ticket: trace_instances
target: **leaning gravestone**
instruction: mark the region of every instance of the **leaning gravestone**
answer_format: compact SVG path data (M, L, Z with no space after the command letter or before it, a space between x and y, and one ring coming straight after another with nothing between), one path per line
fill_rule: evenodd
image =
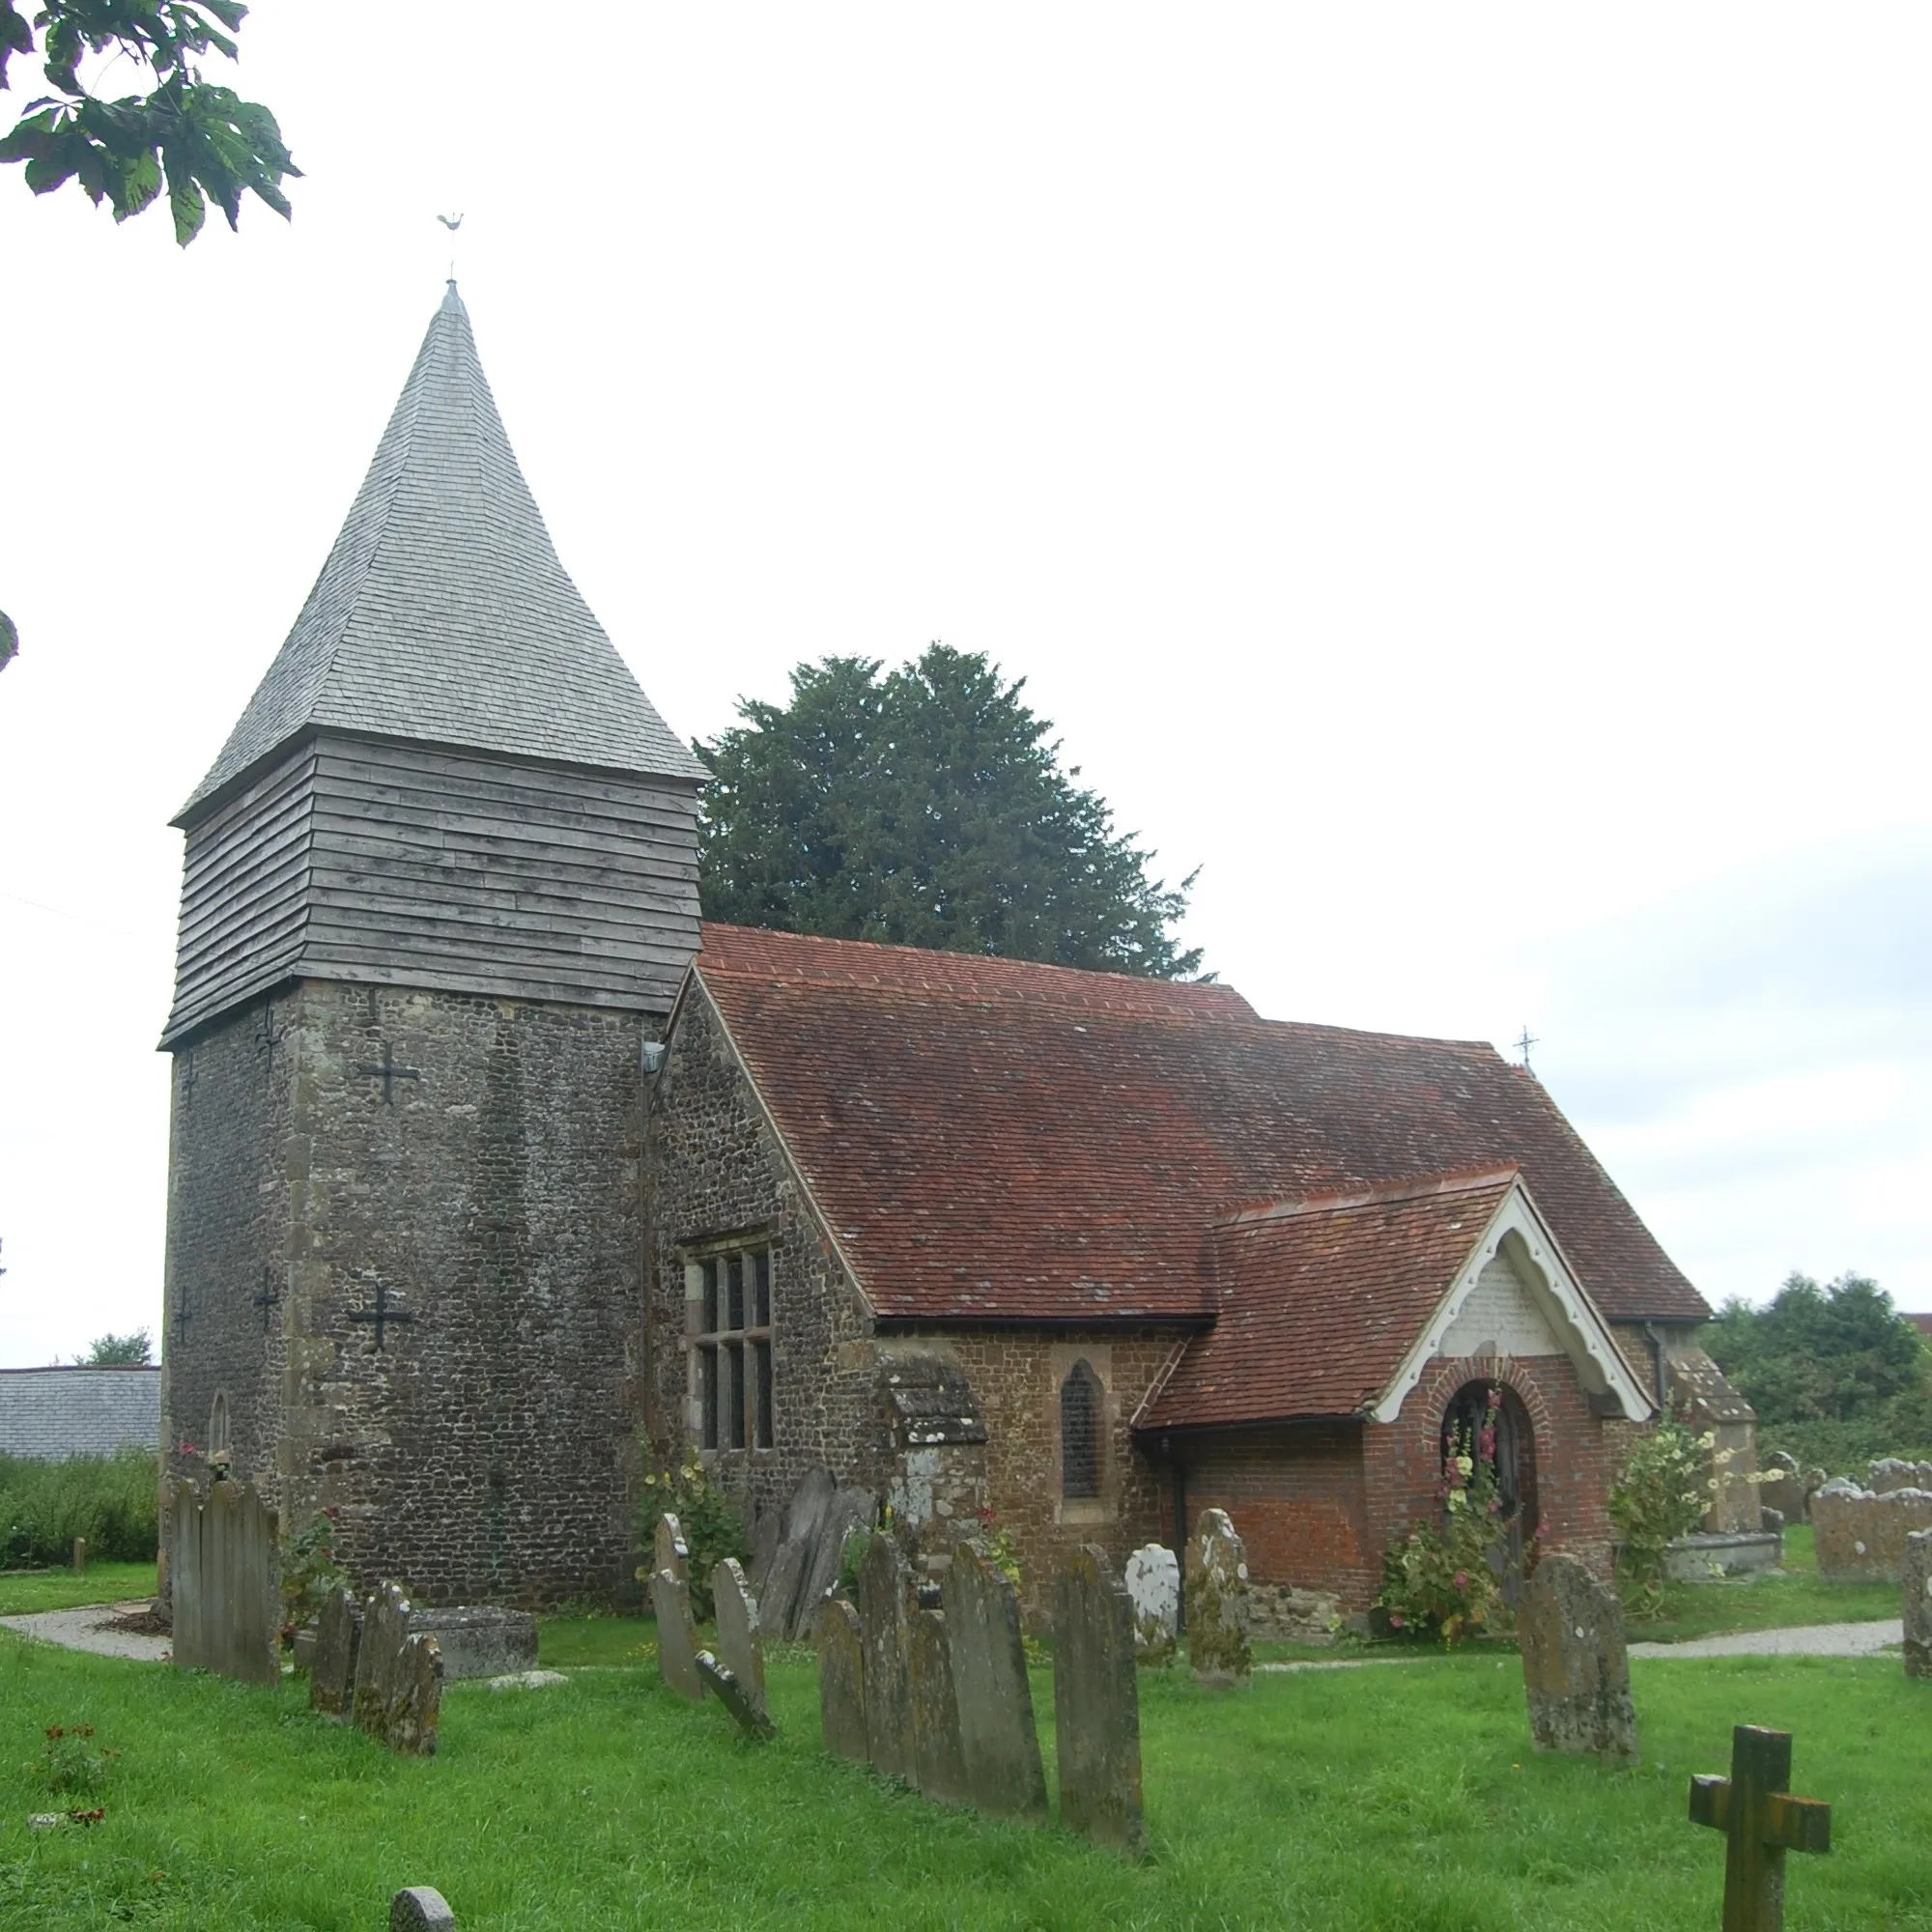
M424 1634L411 1633L403 1643L390 1677L390 1692L384 1716L384 1740L391 1749L406 1755L435 1756L440 1736L440 1706L443 1673L438 1639Z
M979 1545L961 1541L942 1583L968 1803L990 1815L1043 1819L1047 1814L1047 1798L1014 1586Z
M971 1803L963 1755L960 1716L945 1611L918 1606L908 1614L909 1685L917 1760L917 1782L922 1793L937 1802L961 1804Z
M1171 1548L1152 1543L1130 1553L1123 1577L1135 1610L1136 1657L1143 1663L1166 1662L1173 1656L1177 1642L1180 1590L1179 1562Z
M1225 1511L1210 1508L1203 1511L1187 1553L1186 1639L1190 1662L1197 1681L1211 1688L1227 1688L1250 1683L1252 1662L1248 1625L1248 1572L1242 1543Z
M878 1772L911 1785L916 1783L918 1767L908 1652L908 1618L912 1604L912 1584L907 1563L895 1539L884 1532L873 1532L858 1577L859 1610L864 1648L867 1722L870 1761Z
M1090 1544L1072 1553L1057 1577L1054 1611L1056 1732L1058 1747L1061 1823L1094 1840L1138 1857L1145 1845L1132 1602L1099 1548Z
M841 1599L828 1600L821 1608L816 1634L819 1670L822 1734L825 1749L859 1765L870 1762L866 1712L863 1636L855 1606Z
M743 1570L735 1559L726 1558L713 1571L712 1583L720 1660L732 1676L740 1695L762 1720L768 1715L758 1601L752 1595Z
M697 1652L695 1661L696 1671L705 1686L734 1719L745 1737L763 1743L776 1736L776 1729L763 1709L753 1704L733 1671L708 1650Z
M453 1932L457 1922L451 1910L440 1891L431 1887L417 1887L399 1891L392 1899L389 1922L390 1932Z
M667 1571L681 1580L688 1581L688 1548L678 1517L672 1514L660 1515L654 1539L653 1575Z
M846 1538L855 1531L869 1531L877 1519L878 1503L871 1492L856 1487L836 1491L810 1547L810 1559L801 1575L798 1597L788 1623L788 1634L801 1638L815 1627L816 1607L837 1585Z
M359 1634L359 1620L355 1596L345 1585L337 1585L327 1594L319 1622L316 1648L311 1667L310 1706L323 1715L340 1720L351 1716Z
M1916 1532L1907 1538L1903 1591L1904 1665L1907 1676L1932 1679L1932 1528Z
M170 1575L174 1622L172 1656L177 1668L199 1668L242 1682L271 1684L280 1682L279 1632L281 1614L276 1516L249 1487L217 1480L202 1499L187 1484L175 1487L172 1511L174 1550Z
M401 1653L409 1634L410 1605L399 1585L388 1580L364 1602L351 1712L357 1727L382 1740L386 1736L388 1707L395 1690Z
M1589 1754L1616 1764L1634 1765L1639 1757L1620 1600L1573 1558L1553 1553L1538 1563L1525 1588L1519 1618L1519 1634L1533 1744L1538 1750Z
M701 1701L705 1693L703 1681L697 1669L696 1634L687 1580L683 1576L662 1568L651 1578L661 1677L671 1690L694 1701Z

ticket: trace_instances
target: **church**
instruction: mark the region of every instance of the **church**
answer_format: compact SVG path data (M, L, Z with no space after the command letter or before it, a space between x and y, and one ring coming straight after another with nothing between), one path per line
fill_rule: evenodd
M395 1576L423 1600L541 1605L623 1593L643 1468L695 1451L751 1521L769 1519L813 1467L885 1497L907 1543L935 1555L984 1522L1012 1533L1036 1616L1059 1550L1177 1542L1204 1506L1233 1514L1258 1582L1368 1607L1387 1543L1436 1510L1445 1432L1495 1389L1511 1536L1608 1563L1607 1491L1630 1436L1682 1391L1727 1394L1694 1339L1709 1311L1533 1077L1486 1046L1264 1020L1235 990L701 923L696 857L703 766L662 720L564 571L513 455L451 283L339 534L287 640L176 823L186 837L176 988L161 1045L173 1058L161 1432L166 1475L224 1466L264 1486L292 1526L326 1509L357 1580Z

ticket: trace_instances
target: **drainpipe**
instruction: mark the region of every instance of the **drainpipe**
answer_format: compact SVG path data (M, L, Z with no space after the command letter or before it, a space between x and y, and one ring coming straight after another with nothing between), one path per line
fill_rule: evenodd
M1668 1389L1665 1343L1653 1322L1646 1321L1643 1324L1643 1331L1650 1344L1653 1355L1657 1402L1661 1414L1668 1415Z
M1175 1549L1184 1586L1184 1578L1187 1535L1186 1474L1184 1465L1174 1457L1171 1437L1163 1435L1161 1445L1163 1454L1168 1460L1173 1472L1175 1522ZM1183 1586L1177 1608L1177 1634L1183 1633L1185 1628L1184 1591Z

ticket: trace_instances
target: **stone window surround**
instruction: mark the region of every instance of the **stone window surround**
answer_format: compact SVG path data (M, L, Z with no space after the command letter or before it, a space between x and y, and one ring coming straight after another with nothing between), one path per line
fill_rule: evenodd
M764 1456L776 1453L775 1347L779 1267L777 1231L766 1225L679 1242L676 1248L683 1263L685 1289L686 1419L689 1435L707 1463L722 1456ZM742 1362L742 1443L724 1439L733 1423L725 1408L733 1387L723 1367L733 1348ZM743 1263L740 1323L729 1322L727 1264L735 1259ZM713 1441L707 1443L703 1361L707 1348L718 1366L713 1398ZM704 1326L705 1274L714 1269L715 1327ZM761 1254L765 1261L763 1321L758 1320L758 1293L753 1258Z
M1067 1526L1099 1525L1113 1522L1119 1515L1119 1482L1113 1441L1116 1423L1111 1348L1106 1342L1085 1341L1074 1343L1055 1343L1048 1346L1048 1394L1055 1450L1055 1521ZM1096 1411L1096 1494L1067 1497L1058 1451L1060 1447L1061 1392L1078 1362L1084 1362L1100 1386Z

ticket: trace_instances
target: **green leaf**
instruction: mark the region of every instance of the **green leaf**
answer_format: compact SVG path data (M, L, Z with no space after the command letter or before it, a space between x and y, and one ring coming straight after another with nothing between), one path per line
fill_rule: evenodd
M191 177L177 177L171 168L169 175L168 189L177 242L184 248L191 242L204 225L206 217L206 203L202 192Z
M0 669L4 669L5 666L18 653L18 635L16 626L4 611L0 611Z

